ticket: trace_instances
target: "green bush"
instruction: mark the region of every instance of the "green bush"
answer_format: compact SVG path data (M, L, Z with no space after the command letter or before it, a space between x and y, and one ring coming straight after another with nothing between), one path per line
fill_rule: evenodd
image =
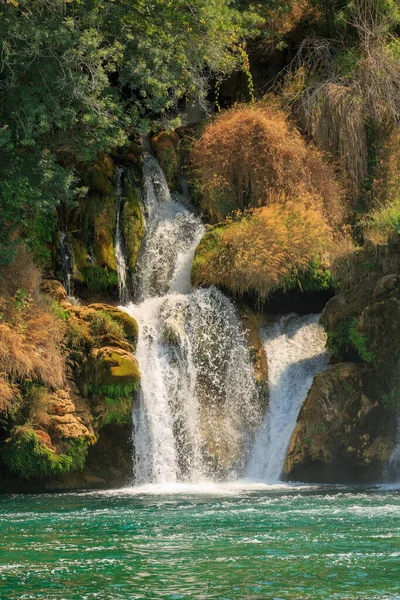
M298 287L305 292L315 292L329 290L332 286L332 275L330 270L323 263L321 259L318 256L316 259L312 260L307 268L304 272L296 273L291 274L286 280L283 286L284 291Z
M343 359L343 354L345 354L352 350L355 350L362 361L366 363L370 363L374 361L375 357L374 353L368 350L368 339L366 335L359 332L357 328L359 323L358 318L350 318L341 320L334 330L328 331L328 346L334 356L340 359Z
M375 241L387 241L388 237L393 234L400 234L400 195L396 199L390 202L385 206L370 213L370 215L364 220L364 226L367 231L369 236Z

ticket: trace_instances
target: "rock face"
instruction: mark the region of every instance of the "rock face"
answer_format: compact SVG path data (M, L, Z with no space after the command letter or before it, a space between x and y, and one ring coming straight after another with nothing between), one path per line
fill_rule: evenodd
M104 487L129 483L133 474L131 428L131 416L133 404L140 377L138 366L134 353L138 331L137 322L124 312L105 304L92 304L88 306L73 306L62 293L57 281L43 282L42 289L51 295L57 313L62 319L64 335L65 372L64 381L52 387L39 384L22 388L20 408L8 413L8 434L4 440L0 439L0 478L3 489L21 491L48 489L68 489L80 487Z
M316 377L300 412L297 424L292 436L284 470L287 478L306 481L380 481L383 477L385 466L396 442L398 417L400 410L400 365L399 358L400 336L400 248L398 240L392 239L389 245L365 248L344 259L338 267L341 278L340 292L328 302L322 314L321 321L327 331L332 364L329 369Z
M127 257L127 266L130 272L135 268L142 239L144 235L144 221L141 208L141 148L133 141L128 147L115 151L112 155L100 154L95 164L80 175L88 189L87 196L80 201L79 206L63 216L60 221L65 222L67 247L71 256L72 277L73 285L80 297L94 296L117 298L118 283L115 253L114 249L118 207L120 211L120 226ZM122 199L119 205L118 192L122 192ZM118 168L124 171L118 174Z

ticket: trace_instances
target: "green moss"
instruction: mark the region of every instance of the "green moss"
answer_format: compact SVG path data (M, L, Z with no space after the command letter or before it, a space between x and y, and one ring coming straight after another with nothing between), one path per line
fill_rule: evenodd
M128 398L132 397L132 395L138 388L138 384L122 384L102 385L88 384L88 392L93 395L107 397L111 399Z
M85 285L87 286L89 290L98 292L105 291L110 291L114 289L118 286L118 277L116 272L111 270L107 269L107 267L88 267L84 269L83 268L82 273L84 280Z
M129 180L125 187L125 194L126 198L122 209L121 220L121 224L122 232L124 237L129 268L132 270L136 267L138 256L145 229L140 200L140 192Z
M178 150L179 137L174 130L169 132L163 131L152 137L151 143L157 159L163 171L168 182L173 188L176 184L180 165L180 158Z
M58 454L41 441L37 432L28 427L19 427L14 432L12 437L6 444L2 452L2 459L9 469L17 475L25 479L47 477L67 473L73 470L78 470L83 468L87 454L88 448L91 443L91 439L79 439L69 440L69 450L63 454Z
M86 378L87 386L94 385L98 386L127 385L136 385L140 379L140 375L137 362L133 355L125 351L112 348L101 348L88 362L86 368Z
M88 266L89 260L89 254L85 243L81 239L72 238L71 242L73 251L74 262L74 266L80 271Z
M210 228L202 238L196 249L194 258L192 263L191 274L191 281L193 285L198 285L198 273L203 271L203 267L208 261L209 257L218 246L220 239L220 233L227 224L220 223Z
M103 398L104 405L103 406L105 414L103 418L103 425L116 424L131 424L131 419L133 395L138 390L138 384L133 384L117 385L89 385L88 390L91 395Z

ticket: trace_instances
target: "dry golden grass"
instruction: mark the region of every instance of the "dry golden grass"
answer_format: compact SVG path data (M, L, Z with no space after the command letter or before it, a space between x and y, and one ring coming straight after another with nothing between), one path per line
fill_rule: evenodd
M61 349L61 344L63 335L59 324L55 317L48 313L43 313L36 317L33 317L27 321L25 330L20 330L8 324L0 324L0 362L1 370L13 381L19 381L25 379L42 382L51 389L63 385L65 364Z
M289 277L296 273L305 272L311 261L327 253L330 248L332 231L320 210L314 207L310 197L304 196L296 201L281 202L249 212L241 220L218 227L210 232L204 237L197 250L193 266L192 277L194 285L213 284L228 289L233 293L242 294L251 290L255 291L260 298L265 298L276 289L284 286Z
M237 209L244 210L249 207L265 206L284 199L294 200L299 196L308 196L311 204L322 208L330 224L342 223L344 214L340 187L336 181L330 166L324 162L322 154L313 146L307 145L297 130L291 125L285 112L271 105L258 103L252 106L239 105L221 114L205 128L202 136L194 145L192 153L194 172L202 192L202 207L214 223L221 221Z
M24 379L41 382L50 388L56 388L64 383L65 363L62 350L63 328L62 324L49 309L39 290L41 277L39 272L36 268L28 251L22 245L14 262L10 267L2 268L0 280L0 294L2 298L3 317L0 323L0 371L6 384L10 385L14 382L18 382ZM7 397L7 389L3 385L3 394Z
M352 205L355 205L360 195L368 170L368 155L367 132L365 122L365 109L360 91L347 86L335 83L324 83L314 88L310 87L302 94L302 98L299 108L299 113L305 129L312 137L319 149L330 154L337 163L338 169Z
M0 376L0 413L4 413L10 411L15 404L19 402L20 396L18 388L14 385L8 382L2 374Z

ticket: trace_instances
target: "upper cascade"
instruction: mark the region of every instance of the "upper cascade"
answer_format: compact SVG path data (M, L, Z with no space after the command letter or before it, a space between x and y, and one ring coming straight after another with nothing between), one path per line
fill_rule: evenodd
M172 198L164 174L155 158L149 156L144 159L143 169L144 175L144 201L146 217L146 235L143 242L138 262L138 300L142 301L150 297L161 296L169 291L185 293L190 292L190 271L195 249L205 230L201 220L179 203Z

